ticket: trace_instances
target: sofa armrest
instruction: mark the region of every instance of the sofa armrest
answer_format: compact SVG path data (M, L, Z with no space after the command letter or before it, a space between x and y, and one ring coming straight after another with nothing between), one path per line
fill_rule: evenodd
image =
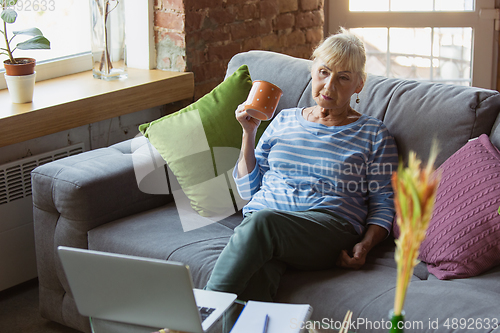
M40 287L40 297L63 297L69 289L56 252L57 247L61 245L88 249L87 232L94 228L117 219L164 205L173 199L169 194L164 163L144 137L139 137L110 147L91 151L52 162L41 166L32 171L32 184L35 238L37 265ZM46 310L51 312L50 318L73 327L79 327L80 323L69 323L72 319L80 322L81 318L65 318L64 312L50 307L41 308L42 316ZM155 191L148 191L147 184L156 183ZM54 301L44 302L44 304L59 304ZM54 313L59 313L60 318L54 319ZM162 183L167 186L159 188Z

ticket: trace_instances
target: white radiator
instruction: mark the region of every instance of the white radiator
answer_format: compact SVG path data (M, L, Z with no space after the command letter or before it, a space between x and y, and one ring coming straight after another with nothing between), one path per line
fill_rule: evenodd
M33 223L33 215L31 183L31 171L38 166L65 157L78 154L84 151L84 144L80 143L46 153L21 159L17 161L8 163L0 166L0 291L31 279L37 277Z

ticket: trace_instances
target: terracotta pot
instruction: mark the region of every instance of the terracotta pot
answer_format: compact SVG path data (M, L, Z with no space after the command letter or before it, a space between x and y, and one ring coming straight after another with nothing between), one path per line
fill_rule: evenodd
M35 66L36 64L36 60L32 58L16 58L14 59L18 62L14 64L12 64L9 59L4 61L4 66L6 70L6 74L10 76L17 76L30 75L34 73Z

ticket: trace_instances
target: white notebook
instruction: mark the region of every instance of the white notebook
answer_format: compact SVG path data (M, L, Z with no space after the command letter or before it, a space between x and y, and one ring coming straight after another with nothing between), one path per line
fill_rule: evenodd
M313 309L309 304L292 304L267 302L249 301L246 305L236 322L230 333L259 333L264 332L264 328L266 315L269 317L267 325L267 333L293 333L306 332L305 326L312 313Z

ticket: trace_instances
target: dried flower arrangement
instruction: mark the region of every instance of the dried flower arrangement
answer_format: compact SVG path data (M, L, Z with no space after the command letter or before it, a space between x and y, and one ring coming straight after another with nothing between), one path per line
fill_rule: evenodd
M431 149L431 151L429 159L425 168L421 169L421 162L414 152L410 152L408 165L406 168L400 163L398 170L392 177L392 182L395 194L395 205L397 217L397 224L400 231L400 235L396 242L396 246L395 259L397 263L397 280L395 300L393 312L397 316L401 316L403 312L403 307L407 290L414 268L418 263L419 248L426 235L426 232L430 221L436 194L440 179L440 175L435 172L434 165L437 155L437 147L435 143Z

